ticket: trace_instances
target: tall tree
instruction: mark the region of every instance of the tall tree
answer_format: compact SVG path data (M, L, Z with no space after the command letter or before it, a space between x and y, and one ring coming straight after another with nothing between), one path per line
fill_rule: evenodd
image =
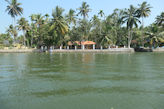
M105 17L105 15L103 11L104 10L100 10L98 14L98 16L99 14L101 18L104 17ZM100 33L100 37L101 36L102 26L102 22L100 20L100 31L99 29ZM105 20L105 19L104 18L104 20Z
M88 38L88 36L86 36L86 31L88 31L86 30L87 29L87 25L86 24L88 21L87 21L86 17L88 17L88 13L92 10L89 8L89 5L86 2L82 2L82 6L80 8L78 8L79 12L77 15L79 15L80 14L83 17L83 20L82 21L80 21L80 24L82 26L82 30L83 30L82 37L83 38L82 40L84 40ZM86 38L87 37L87 38Z
M72 9L71 8L66 16L66 19L69 24L71 24L71 23L75 25L76 25L76 18L77 20L75 13L76 12Z
M97 15L94 15L91 20L92 24L91 38L91 39L97 43L98 37L99 39L99 35L100 31L99 33L100 28L99 30L100 26L100 20Z
M26 36L25 36L27 31L29 30L29 26L28 21L24 18L20 18L22 19L18 20L18 30L22 30L23 32L23 36L24 40L23 40L25 47L26 45Z
M164 12L162 12L161 15L157 16L156 19L156 24L160 26L163 26L164 28Z
M148 5L147 2L143 2L142 4L139 4L139 7L137 11L140 18L141 16L142 20L142 26L144 29L144 18L148 17L150 15L151 11L150 9L152 8L149 3Z
M120 9L115 9L111 15L109 17L108 15L109 20L109 22L107 18L107 23L110 23L107 25L111 25L110 29L111 27L111 33L113 34L113 38L116 38L117 40L115 44L118 45L126 45L125 41L123 41L125 38L123 34L127 32L125 31L124 30L121 26L123 22L121 19L124 13L124 10Z
M145 39L144 38L143 34L144 35L143 31L144 25L144 18L148 17L150 15L151 11L151 9L150 11L151 7L149 3L148 5L147 2L143 2L142 4L139 4L139 7L137 11L140 18L141 16L142 20L142 39ZM144 46L144 41L142 40L143 43L142 42L142 46Z
M14 23L15 25L15 20L16 16L19 16L23 14L23 8L20 7L21 3L18 3L17 0L12 0L8 1L10 0L5 0L9 5L7 7L6 11L8 11L8 14L14 19Z
M79 14L84 17L83 18L83 19L87 19L85 18L88 17L88 13L92 10L88 7L90 6L85 2L83 2L81 7L77 9L79 10L78 16Z
M98 16L99 14L101 18L104 17L105 17L105 15L103 11L104 10L100 10L98 14Z
M8 33L12 36L13 36L14 40L14 44L15 43L17 36L18 33L17 32L16 27L15 27L12 25L11 24L7 30Z
M53 10L52 14L53 18L51 22L50 31L53 31L54 34L56 31L57 35L56 39L58 42L57 43L61 45L62 45L64 37L64 36L68 31L68 26L63 16L64 9L59 7L60 6L55 6L57 7Z
M138 27L138 23L137 25L138 21L140 23L139 17L138 17L136 8L134 6L130 5L130 8L125 10L124 14L122 18L123 22L126 23L128 31L129 31L128 36L128 48L130 48L131 43L132 39L132 35L133 31L132 30L134 26L137 27Z

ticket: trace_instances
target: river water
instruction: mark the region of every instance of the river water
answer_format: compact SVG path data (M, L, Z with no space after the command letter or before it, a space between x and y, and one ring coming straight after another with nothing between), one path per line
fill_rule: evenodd
M78 53L59 53L55 54L43 53L4 53L0 55L0 109L164 109L164 53L135 53L127 54L129 53L117 54L111 54Z

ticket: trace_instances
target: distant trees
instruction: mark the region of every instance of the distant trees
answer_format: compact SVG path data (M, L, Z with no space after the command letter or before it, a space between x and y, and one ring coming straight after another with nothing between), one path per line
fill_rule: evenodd
M13 40L11 36L10 37L9 33L4 33L6 34L0 34L0 47L1 49L2 45L6 46L10 46L12 44Z
M32 47L36 47L40 48L42 46L46 46L49 48L50 46L63 47L67 46L68 42L81 41L88 40L95 41L97 46L95 47L100 48L101 45L105 48L108 48L108 46L127 46L128 48L132 47L143 46L144 43L146 47L154 47L161 46L164 42L164 12L161 13L161 15L157 16L155 22L149 26L144 27L144 18L149 16L151 11L151 7L146 1L136 7L132 5L127 9L116 9L109 15L104 14L103 10L101 10L90 19L89 14L91 10L89 6L86 2L82 2L82 5L76 10L70 9L68 13L64 14L64 9L58 6L53 9L51 18L48 14L43 15L39 14L32 14L30 17L30 21L28 21L24 18L20 18L17 22L17 25L10 25L6 32L7 36L12 36L17 43L20 43L26 46ZM18 0L5 0L10 4L6 7L9 14L14 20L16 16L23 14L23 10L20 6L22 5L16 1ZM17 30L22 31L23 35L17 37L18 33ZM140 22L141 24L140 29L139 26ZM140 20L141 17L141 22Z

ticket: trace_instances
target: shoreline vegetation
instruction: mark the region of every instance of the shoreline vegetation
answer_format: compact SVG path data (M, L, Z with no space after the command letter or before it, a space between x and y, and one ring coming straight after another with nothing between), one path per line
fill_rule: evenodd
M7 28L5 33L0 33L0 49L8 47L12 49L13 47L20 48L21 45L24 48L34 48L38 50L40 49L48 51L52 47L56 49L66 48L77 49L82 49L84 52L84 48L91 49L96 49L94 48L103 49L101 48L107 49L111 47L108 51L114 50L115 51L124 51L134 49L141 50L142 52L147 51L160 51L163 49L155 49L164 47L164 12L160 12L162 13L156 17L154 22L148 26L144 26L144 18L151 16L151 9L152 9L151 5L146 2L141 3L136 6L130 5L129 8L121 9L116 8L112 13L107 15L106 16L102 9L91 17L89 17L89 14L92 10L87 2L83 2L79 8L75 9L70 9L66 14L64 8L57 6L54 8L51 15L47 14L44 15L40 14L31 14L29 19L21 17L20 19L16 19L17 16L22 16L23 12L22 4L17 1L19 0L4 0L8 3L6 11L13 19L14 23ZM26 49L21 50L0 50L3 51L31 51ZM127 49L120 49L120 47L129 48Z

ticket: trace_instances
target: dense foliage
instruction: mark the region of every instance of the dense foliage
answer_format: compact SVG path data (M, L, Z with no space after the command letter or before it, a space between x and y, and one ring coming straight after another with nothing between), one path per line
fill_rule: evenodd
M136 7L131 5L128 9L115 9L112 14L106 16L102 10L99 11L97 15L95 15L89 19L89 15L88 13L92 11L89 6L86 2L83 2L81 6L76 10L70 9L69 13L64 15L64 9L58 6L52 11L52 17L47 14L46 15L36 14L32 14L30 17L30 21L24 18L18 19L16 25L10 25L5 34L0 34L0 44L5 44L6 41L8 44L17 43L30 47L35 47L39 48L44 45L49 47L54 46L58 47L61 46L67 46L68 42L80 41L84 41L88 40L96 42L97 47L103 46L105 49L109 46L118 46L137 47L141 46L150 47L154 47L163 46L164 40L164 12L160 15L156 17L156 21L149 26L144 27L144 18L149 16L151 12L151 7L146 1ZM12 0L10 1L6 0L9 4L7 7L8 14L15 19L15 17L22 14L23 10L20 6L21 4L16 2L18 0ZM19 31L22 31L23 34L20 36L18 36Z

